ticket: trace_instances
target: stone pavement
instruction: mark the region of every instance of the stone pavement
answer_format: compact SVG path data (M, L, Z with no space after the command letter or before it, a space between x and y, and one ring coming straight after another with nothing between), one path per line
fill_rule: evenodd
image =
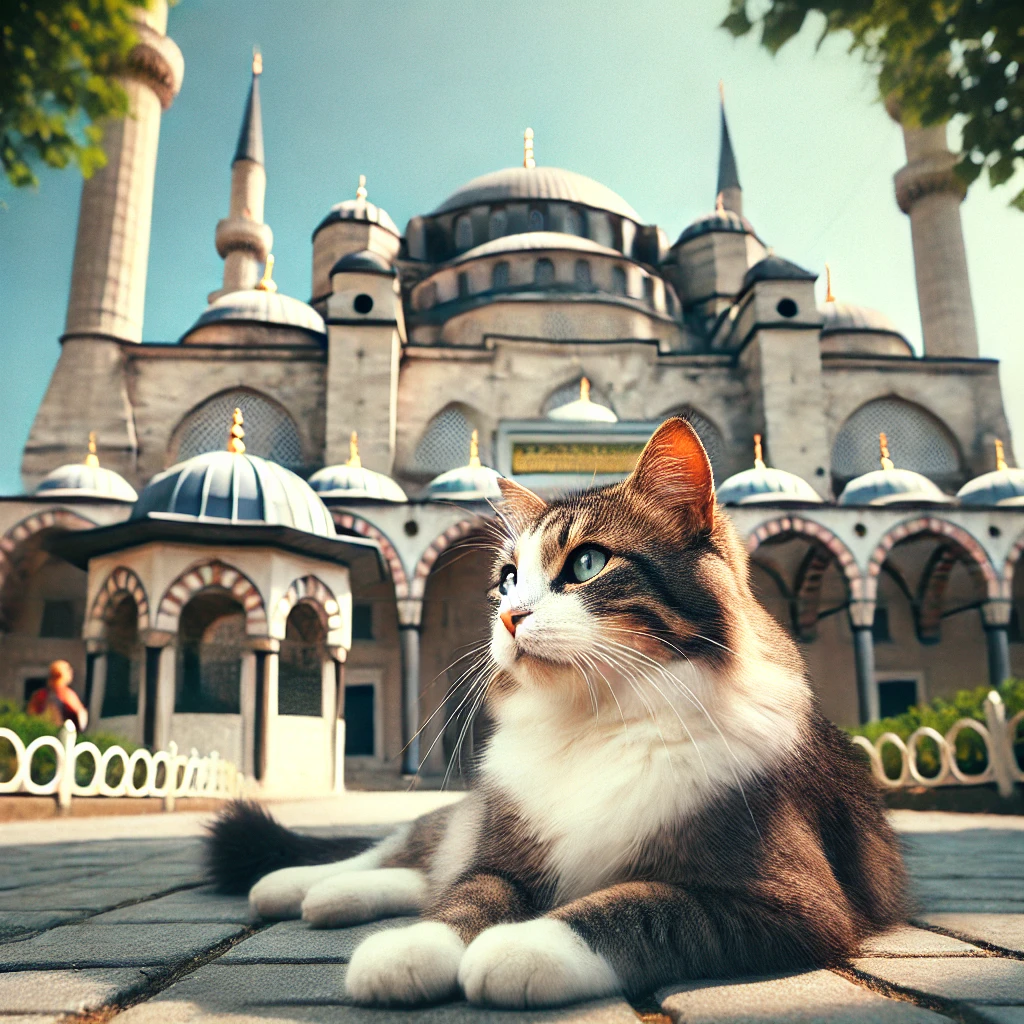
M859 957L841 967L774 978L703 982L670 987L633 1006L616 999L556 1010L515 1013L480 1011L458 1003L408 1012L361 1009L344 1004L344 968L356 944L370 931L405 922L390 921L341 930L312 932L299 922L252 924L245 899L216 895L204 884L196 829L185 825L180 836L159 835L171 826L108 823L109 839L65 842L57 824L49 834L5 828L0 839L0 1024L51 1024L58 1021L127 1024L263 1024L330 1021L344 1024L484 1024L496 1021L637 1024L638 1018L676 1024L703 1022L940 1022L1024 1024L1024 819L895 812L905 839L919 905L913 924L866 944ZM379 835L387 828L366 818L335 830ZM306 816L321 826L327 812Z

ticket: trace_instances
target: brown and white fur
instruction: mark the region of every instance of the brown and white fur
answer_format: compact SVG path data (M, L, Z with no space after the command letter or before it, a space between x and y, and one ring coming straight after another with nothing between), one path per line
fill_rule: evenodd
M852 953L864 937L905 917L905 880L898 847L870 778L847 739L820 715L794 644L751 594L747 556L728 518L715 504L710 465L697 436L685 421L672 418L656 431L629 478L617 485L549 503L514 483L503 481L490 654L494 669L484 693L494 727L465 800L420 819L351 859L273 871L251 888L250 905L265 918L301 917L314 927L336 927L402 914L420 914L420 922L372 934L354 951L345 982L351 998L365 1004L412 1004L456 997L495 1007L545 1006L620 993L636 997L674 980L775 971L834 962ZM227 865L233 857L214 829L213 856ZM323 860L323 850L305 855L296 847L290 861Z

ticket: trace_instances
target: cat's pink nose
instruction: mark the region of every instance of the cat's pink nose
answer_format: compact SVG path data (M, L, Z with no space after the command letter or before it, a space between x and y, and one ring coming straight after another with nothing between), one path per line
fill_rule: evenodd
M515 636L517 626L530 614L530 612L516 609L506 609L500 613L501 620L512 637Z

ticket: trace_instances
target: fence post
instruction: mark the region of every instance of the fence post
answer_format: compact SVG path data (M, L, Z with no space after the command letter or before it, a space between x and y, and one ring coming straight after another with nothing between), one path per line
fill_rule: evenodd
M1011 765L1013 752L1007 729L1005 707L998 692L992 689L986 697L984 704L987 728L990 736L989 753L1000 797L1010 798L1013 793L1014 778Z
M177 786L177 775L178 771L177 758L177 744L173 740L168 743L167 751L169 756L167 771L166 789L163 804L164 812L173 812L175 808L175 794Z
M64 760L59 769L61 773L57 789L57 800L59 812L64 815L70 810L75 769L75 748L77 740L76 728L72 721L68 720L63 724L61 739L64 749Z

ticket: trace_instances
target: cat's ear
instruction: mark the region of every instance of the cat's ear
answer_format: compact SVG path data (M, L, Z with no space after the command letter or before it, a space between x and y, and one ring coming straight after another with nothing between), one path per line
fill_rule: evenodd
M695 530L709 530L714 526L715 500L712 468L704 447L695 430L685 419L674 417L665 421L654 433L643 450L632 473L624 484L678 520L687 522Z
M513 522L517 528L522 528L539 517L547 507L546 502L532 491L510 479L498 478L497 482L502 494L502 500L498 510Z

